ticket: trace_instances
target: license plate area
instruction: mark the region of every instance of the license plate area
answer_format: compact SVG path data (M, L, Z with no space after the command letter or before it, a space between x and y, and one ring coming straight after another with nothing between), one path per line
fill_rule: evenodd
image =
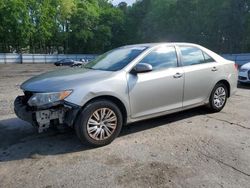
M40 133L44 132L44 130L48 129L50 126L51 120L58 120L59 124L63 124L65 112L63 109L50 109L48 110L37 111L36 114L36 120L38 124L38 132Z

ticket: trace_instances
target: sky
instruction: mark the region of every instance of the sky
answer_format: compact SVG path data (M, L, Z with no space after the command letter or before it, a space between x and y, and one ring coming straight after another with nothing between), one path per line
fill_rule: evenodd
M129 5L133 4L136 0L114 0L111 2L115 5L117 5L121 2L125 2Z

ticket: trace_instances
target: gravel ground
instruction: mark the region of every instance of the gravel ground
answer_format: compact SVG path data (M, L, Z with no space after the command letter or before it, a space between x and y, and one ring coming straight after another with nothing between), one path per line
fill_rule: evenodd
M39 135L30 125L20 120L14 115L12 103L16 96L22 93L19 89L19 85L28 78L46 71L57 68L51 65L0 65L0 187L28 187L32 188L41 187L47 188L54 187L174 187L250 187L250 86L240 86L235 96L231 97L223 111L216 114L210 114L203 108L199 108L133 124L123 128L121 135L111 144L101 148L93 149L81 145L73 131L63 132L52 130Z

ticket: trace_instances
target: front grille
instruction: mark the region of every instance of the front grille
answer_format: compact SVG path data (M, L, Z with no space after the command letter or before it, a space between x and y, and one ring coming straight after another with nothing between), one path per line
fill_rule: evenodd
M28 91L24 91L23 103L26 104L27 104L28 100L30 99L33 94L33 93Z
M245 77L239 76L239 80L247 80L247 78Z

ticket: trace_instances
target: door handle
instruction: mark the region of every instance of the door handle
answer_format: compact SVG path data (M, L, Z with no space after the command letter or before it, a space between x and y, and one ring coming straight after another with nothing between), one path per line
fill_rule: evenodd
M184 74L178 73L177 73L172 77L177 78L181 78L183 75Z
M211 71L215 72L218 71L217 67L213 67Z

